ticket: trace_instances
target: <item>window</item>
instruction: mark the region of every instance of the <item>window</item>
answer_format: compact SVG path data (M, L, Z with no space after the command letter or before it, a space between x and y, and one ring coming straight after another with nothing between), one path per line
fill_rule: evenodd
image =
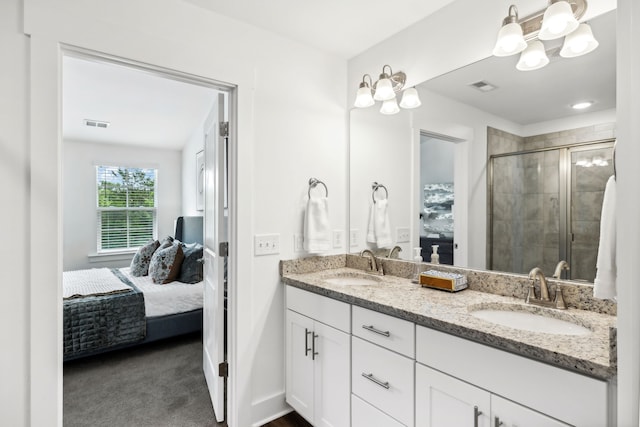
M112 166L96 166L97 198L97 230L98 252L133 249L142 246L150 239L155 238L157 234L156 219L156 207L157 169L131 168Z

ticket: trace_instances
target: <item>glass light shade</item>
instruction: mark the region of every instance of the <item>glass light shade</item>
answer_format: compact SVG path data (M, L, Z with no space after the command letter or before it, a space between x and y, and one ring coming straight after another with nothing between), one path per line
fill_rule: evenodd
M384 101L379 112L386 115L390 115L398 113L400 110L395 97L394 98L387 100Z
M541 40L550 40L562 37L572 32L580 25L574 16L573 11L570 5L567 1L562 0L551 4L546 10L544 14L541 28L538 37Z
M513 55L521 52L528 46L524 38L521 25L516 22L512 22L502 26L498 34L496 44L493 50L493 55L500 57Z
M528 47L522 52L519 60L516 66L517 69L521 71L526 71L535 70L543 67L549 63L549 60L544 49L544 45L539 40L534 40L528 44Z
M577 57L588 53L594 50L598 47L599 43L594 37L591 28L588 24L581 23L575 31L567 35L562 48L560 52L560 56L567 58Z
M360 85L362 86L358 89L354 106L358 108L366 108L371 106L375 104L370 87Z
M402 98L400 103L400 107L407 109L415 108L420 107L421 103L418 92L415 88L416 87L412 87L407 89L403 92Z
M382 77L377 81L374 95L373 96L375 100L380 101L384 101L389 100L396 97L394 92L391 80L387 77L380 76Z

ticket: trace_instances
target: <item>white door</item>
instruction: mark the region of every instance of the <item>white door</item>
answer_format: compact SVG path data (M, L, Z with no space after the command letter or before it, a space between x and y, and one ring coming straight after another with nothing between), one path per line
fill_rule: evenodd
M224 379L220 374L220 364L225 362L224 344L225 340L224 309L224 267L225 257L220 254L220 243L227 242L227 234L224 219L224 190L225 182L224 139L219 134L219 116L224 113L224 99L221 93L221 102L214 106L211 116L218 119L214 120L206 134L205 143L205 174L204 253L204 297L203 320L203 366L206 380L217 421L223 421L225 416L224 397Z
M491 397L490 393L435 370L416 363L416 427L448 427L452 426L469 427L489 427L490 423Z
M505 427L567 427L568 425L528 408L502 398L498 396L492 395L491 398L493 425Z
M314 423L314 362L312 358L312 346L314 323L312 319L290 310L286 310L286 401L302 416L310 422Z

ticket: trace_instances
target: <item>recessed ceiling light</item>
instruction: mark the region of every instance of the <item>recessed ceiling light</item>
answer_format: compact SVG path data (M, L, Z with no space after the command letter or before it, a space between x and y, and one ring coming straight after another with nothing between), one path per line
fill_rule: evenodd
M593 102L591 101L586 101L582 102L579 102L572 105L570 106L574 109L578 110L585 109L593 105Z
M88 119L84 119L83 121L86 126L93 127L102 128L106 128L110 126L110 122L100 121Z

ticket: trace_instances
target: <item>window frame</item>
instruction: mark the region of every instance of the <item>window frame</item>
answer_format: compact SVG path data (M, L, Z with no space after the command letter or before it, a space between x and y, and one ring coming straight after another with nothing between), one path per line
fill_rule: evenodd
M96 193L95 203L96 213L96 250L98 255L104 255L122 253L131 253L137 251L142 245L131 246L132 232L130 213L135 212L152 212L152 232L148 239L157 239L158 231L157 217L158 205L158 167L145 167L126 165L115 165L108 163L95 163L95 170L94 181ZM103 180L101 178L100 169L108 169L125 170L129 171L136 170L142 170L146 172L152 171L154 183L153 188L153 207L132 207L128 206L123 207L105 206L100 207L100 184ZM103 248L103 238L102 217L104 212L126 212L126 229L121 230L125 233L126 246L114 248ZM129 197L127 192L127 205Z

